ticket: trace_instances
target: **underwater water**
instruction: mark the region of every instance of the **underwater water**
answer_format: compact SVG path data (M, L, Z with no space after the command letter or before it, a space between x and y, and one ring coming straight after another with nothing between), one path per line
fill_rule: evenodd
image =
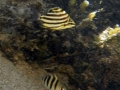
M8 59L8 61L12 62L15 68L19 69L18 72L21 71L28 77L36 81L34 85L43 86L39 90L47 90L45 89L52 90L67 90L120 90L120 46L120 12L120 1L118 0L57 0L25 0L27 1L21 0L0 0L0 28L1 26L0 33L0 50L4 57ZM2 87L1 90L5 90ZM37 88L33 90L38 90Z

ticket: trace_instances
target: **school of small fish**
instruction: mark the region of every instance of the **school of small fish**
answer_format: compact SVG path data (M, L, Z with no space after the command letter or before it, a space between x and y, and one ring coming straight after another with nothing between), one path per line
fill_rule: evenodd
M42 79L43 82L47 89L48 88L50 90L67 90L66 86L59 80L58 81L58 77L55 75L49 74L51 75L47 75L44 77Z

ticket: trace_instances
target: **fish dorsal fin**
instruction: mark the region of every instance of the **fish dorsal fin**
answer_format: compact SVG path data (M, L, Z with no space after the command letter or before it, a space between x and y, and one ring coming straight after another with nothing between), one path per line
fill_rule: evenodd
M62 10L62 9L58 7L55 7L50 9L49 8L48 12L57 13L57 12L61 12Z

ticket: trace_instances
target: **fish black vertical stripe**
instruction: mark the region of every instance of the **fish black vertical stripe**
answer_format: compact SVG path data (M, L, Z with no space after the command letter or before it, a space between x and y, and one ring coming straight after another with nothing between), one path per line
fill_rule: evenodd
M45 75L44 79L42 79L46 87L47 88L49 89L47 90L68 90L66 86L62 83L63 82L57 79L59 78L55 75L50 74L46 76Z
M59 81L57 80L55 84L55 90L56 90L57 86Z
M46 80L47 83L47 87L50 82L51 77L49 76L48 76L47 81Z
M45 83L47 79L47 76L43 79L44 81Z
M55 76L53 76L53 78L50 84L50 90L52 88L53 84L55 81Z

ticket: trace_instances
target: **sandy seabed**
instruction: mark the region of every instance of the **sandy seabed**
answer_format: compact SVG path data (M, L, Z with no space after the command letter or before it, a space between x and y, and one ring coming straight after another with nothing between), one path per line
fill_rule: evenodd
M37 76L39 75L35 73L25 62L21 62L20 64L15 66L15 65L1 55L1 52L0 55L0 90L46 90L40 81L40 76Z

